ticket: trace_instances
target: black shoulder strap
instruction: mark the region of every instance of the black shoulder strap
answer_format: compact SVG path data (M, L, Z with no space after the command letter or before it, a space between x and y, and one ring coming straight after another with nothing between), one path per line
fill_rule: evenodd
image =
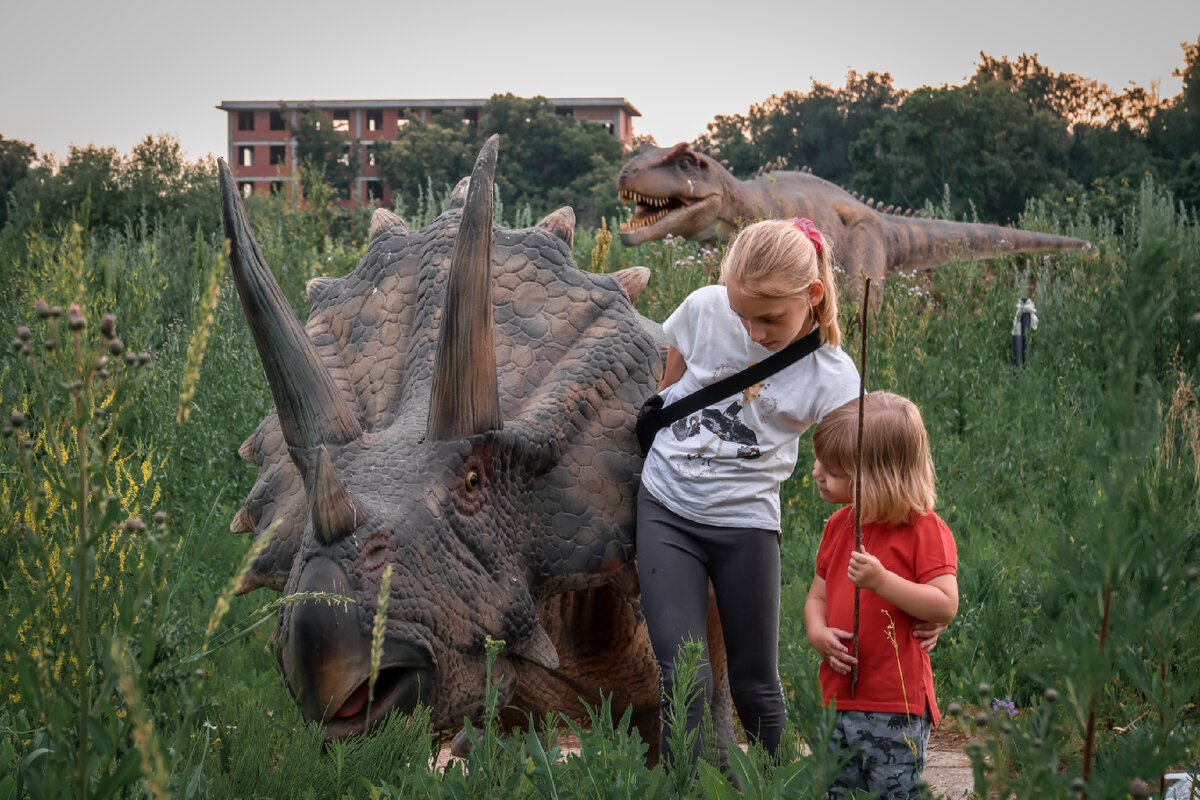
M662 426L666 427L696 411L709 406L765 379L817 350L821 343L819 326L815 326L810 333L776 353L748 368L707 386L664 407L658 413L658 419Z

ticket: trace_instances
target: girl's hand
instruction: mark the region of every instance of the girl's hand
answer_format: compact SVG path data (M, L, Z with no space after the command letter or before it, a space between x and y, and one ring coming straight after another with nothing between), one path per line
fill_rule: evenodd
M853 633L827 626L812 641L813 645L836 672L842 675L849 675L856 660L850 653L848 643L852 643Z
M851 553L848 569L848 577L853 584L861 588L876 590L882 585L888 573L886 569L878 559L862 548Z
M945 624L925 621L920 621L913 629L912 636L917 639L920 647L927 652L932 650L936 645L941 632L945 631L949 627Z

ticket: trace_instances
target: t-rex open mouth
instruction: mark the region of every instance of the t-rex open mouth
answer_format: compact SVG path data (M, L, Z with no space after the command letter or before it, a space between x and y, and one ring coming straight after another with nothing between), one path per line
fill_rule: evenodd
M660 221L673 211L690 206L694 202L680 197L662 197L646 195L628 190L621 190L618 197L622 203L636 203L635 213L631 219L620 226L620 230L624 232L635 230L655 223Z

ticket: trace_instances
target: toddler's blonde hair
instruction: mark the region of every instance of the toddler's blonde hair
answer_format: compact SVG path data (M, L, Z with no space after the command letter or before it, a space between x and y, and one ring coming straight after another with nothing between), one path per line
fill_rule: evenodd
M819 254L806 234L790 220L767 220L752 224L741 231L728 249L721 268L720 283L725 286L734 281L745 294L760 297L799 297L804 295L814 281L820 281L824 290L822 299L814 307L814 312L823 340L836 347L842 342L838 319L837 290L832 271L832 259L828 240L822 235L822 247Z
M920 514L932 510L936 502L935 473L926 430L919 409L911 400L889 392L877 391L864 396L860 513L864 522L878 522L892 525L905 523L913 512ZM858 402L857 398L827 414L815 428L813 436L814 455L828 468L847 477L853 492L858 425Z

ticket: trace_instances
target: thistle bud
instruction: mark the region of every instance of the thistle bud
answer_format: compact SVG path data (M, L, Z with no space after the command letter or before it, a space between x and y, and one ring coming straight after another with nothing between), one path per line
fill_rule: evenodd
M24 413L18 410L12 412L10 419L11 424L14 429L20 428L24 424L25 420Z
M125 352L124 356L124 360L127 365L132 366L136 363L137 357L134 353L130 352Z
M1087 782L1082 777L1076 776L1070 783L1070 788L1077 793L1082 794L1086 793L1087 787Z
M1146 797L1150 795L1150 790L1147 784L1140 778L1135 778L1130 782L1129 791L1133 797Z
M35 302L35 312L39 318L44 320L51 315L51 309L44 299L37 299Z
M53 338L47 338L43 343L44 349L49 352L55 350L57 345Z
M58 305L53 305L49 310L49 317L57 319L63 315L63 311L62 307Z
M73 331L79 331L83 329L86 324L80 307L76 302L70 305L68 313L68 327Z
M1054 688L1047 688L1044 693L1044 698L1046 702L1053 704L1059 699L1059 694Z
M986 713L981 711L975 715L974 720L977 726L981 728L985 728L989 721L989 717Z
M946 712L952 717L957 717L962 714L963 710L962 705L956 702L950 704Z
M991 685L987 683L980 683L977 687L977 692L981 697L985 698L991 695L992 689Z
M108 313L104 315L100 324L100 330L103 336L107 339L111 339L115 333L115 324L116 320L115 315L111 313Z
M115 355L120 355L124 350L124 346L121 339L114 337L109 340L108 345L109 352Z
M132 532L141 532L145 530L145 524L140 517L133 517L125 521L123 526L125 530Z
M12 348L15 352L20 352L23 348L25 346L25 342L19 338L13 338L10 343Z
M31 337L31 330L26 326L22 325L17 328L17 337L21 342L28 341Z
M153 519L156 525L161 527L166 525L168 518L166 512L162 511L157 511L154 515Z

